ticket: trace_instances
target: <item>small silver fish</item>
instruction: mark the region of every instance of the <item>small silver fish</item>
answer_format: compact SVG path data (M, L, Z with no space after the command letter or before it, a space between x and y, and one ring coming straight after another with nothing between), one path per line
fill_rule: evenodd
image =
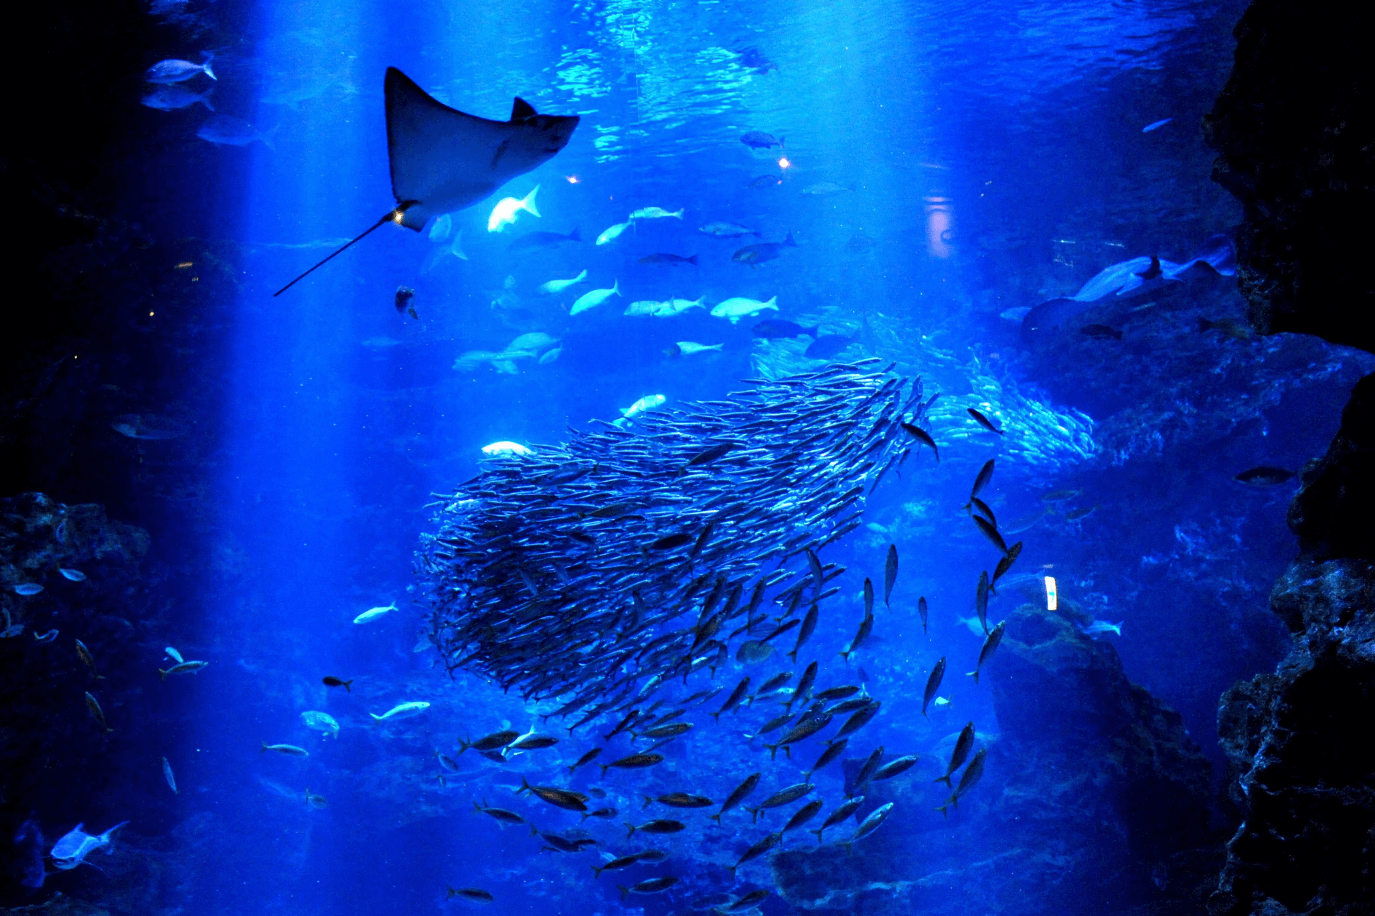
M165 780L175 795L179 794L172 768L166 757L162 757L162 769Z
M13 586L14 592L21 596L32 596L41 593L44 589L43 585L35 583L21 583Z
M261 752L265 752L269 750L283 754L287 756L300 757L309 757L309 752L304 749L297 746L286 744L275 744L269 745L265 742L262 742Z
M37 642L43 643L52 642L58 634L58 630L54 628L41 635L39 635L35 630L34 635Z
M63 577L70 581L77 582L85 581L87 578L86 574L78 570L67 568L59 568L58 571Z

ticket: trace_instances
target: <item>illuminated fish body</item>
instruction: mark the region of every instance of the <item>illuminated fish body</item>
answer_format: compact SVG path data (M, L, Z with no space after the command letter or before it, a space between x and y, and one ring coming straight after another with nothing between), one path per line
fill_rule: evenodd
M90 835L83 831L83 824L79 824L71 831L59 839L52 848L50 855L56 868L63 870L76 869L92 851L105 847L108 855L112 836L116 830L130 822L124 821L112 827L101 835Z

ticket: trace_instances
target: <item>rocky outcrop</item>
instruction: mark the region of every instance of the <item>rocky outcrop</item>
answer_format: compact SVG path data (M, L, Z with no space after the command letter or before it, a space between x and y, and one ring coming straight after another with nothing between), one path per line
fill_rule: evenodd
M1245 219L1236 234L1239 286L1248 300L1251 323L1263 333L1308 332L1333 342L1375 351L1375 324L1354 317L1368 312L1375 297L1375 281L1366 266L1370 232L1362 228L1375 202L1375 113L1370 104L1371 74L1365 42L1340 6L1285 0L1255 0L1234 30L1238 41L1234 72L1205 122L1209 142L1219 153L1213 176L1245 205Z
M1198 914L1217 867L1220 840L1209 831L1211 784L1208 762L1183 730L1179 715L1127 680L1113 646L1085 636L1070 617L1025 606L1009 618L1004 641L981 679L993 695L1000 735L989 741L985 777L944 820L930 811L948 798L949 790L931 780L931 773L867 787L864 812L890 800L897 803L879 841L858 843L852 854L837 846L781 853L774 861L775 882L789 903L815 913L1038 914ZM927 757L933 773L942 759Z
M1375 896L1375 747L1368 735L1369 713L1375 705L1375 562L1350 558L1320 559L1307 554L1294 563L1274 588L1271 606L1295 634L1295 649L1274 675L1262 675L1224 695L1218 728L1233 765L1226 795L1246 818L1229 844L1227 862L1209 908L1215 916L1286 916L1290 914L1368 914ZM1343 434L1318 468L1340 469ZM1310 486L1321 483L1322 472L1307 478Z

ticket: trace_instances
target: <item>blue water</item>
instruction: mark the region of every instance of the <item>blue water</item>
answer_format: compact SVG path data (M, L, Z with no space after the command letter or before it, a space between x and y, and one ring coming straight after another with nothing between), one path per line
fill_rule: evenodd
M162 558L181 558L157 618L135 621L140 657L118 663L143 679L108 713L138 740L110 739L90 786L47 785L29 808L50 842L81 820L92 830L131 820L110 858L125 870L52 873L23 903L55 890L123 912L350 916L458 912L474 904L446 899L446 886L490 890L501 914L688 913L710 897L775 886L767 860L728 870L766 830L741 813L718 829L701 812L641 807L641 795L681 789L717 799L757 769L765 792L798 781L822 745L773 761L745 734L766 719L762 706L712 722L724 694L685 716L695 726L656 771L563 770L616 723L613 717L575 735L472 670L448 672L426 636L425 585L414 564L435 500L486 469L482 445L560 443L656 393L671 407L742 391L741 379L815 370L801 340L770 343L700 308L670 319L622 315L636 300L776 298L780 317L858 338L843 359L878 358L942 396L929 415L942 460L920 450L868 500L863 526L824 554L848 570L811 643L827 684L859 682L885 705L846 756L918 754L917 783L928 784L964 722L977 721L980 747L997 743L1000 727L988 693L969 680L983 639L969 628L978 573L998 558L961 509L985 460L999 464L984 498L1025 549L1016 566L1024 590L995 597L990 622L1005 618L1047 574L1088 620L1105 620L1128 677L1174 708L1221 778L1214 717L1219 693L1279 659L1287 637L1265 608L1269 587L1295 550L1282 520L1293 485L1252 489L1231 478L1256 464L1297 470L1331 434L1360 361L1312 341L1204 336L1196 319L1244 316L1234 280L1216 277L1112 318L1123 339L1097 340L1076 331L1028 346L1004 312L1074 291L1107 265L1148 254L1180 261L1240 219L1239 207L1211 181L1201 119L1227 76L1239 3L609 2L262 2L157 8L167 24L142 66L215 48L215 112L242 118L272 141L233 147L197 138L207 110L141 111L149 138L121 207L186 257L149 311L199 327L200 356L175 362L163 390L199 389L196 414L154 402L142 406L190 434L135 443L159 486L124 488ZM398 67L439 100L469 113L504 120L516 95L542 112L582 117L567 149L451 220L467 259L446 251L451 241L386 225L277 299L271 293L392 208L381 85L385 67ZM872 644L848 664L836 654L855 632L863 578L880 582L890 542L903 558L891 610L880 607ZM942 819L927 805L894 811L971 859L999 826L967 810ZM559 734L561 744L498 764L458 751L457 740L507 728ZM512 790L529 782L606 791L619 816L586 822ZM525 826L503 827L472 808L480 800L601 844L588 853L547 852ZM538 330L558 340L555 359L454 363ZM537 186L540 215L488 233L491 207ZM524 232L579 230L585 243L519 256L506 247ZM670 859L592 878L599 859L645 846L667 850ZM798 246L757 267L731 261L742 245L792 235ZM684 833L629 842L621 825L655 816L687 820ZM684 209L682 218L644 219L607 246L590 243L635 208ZM942 655L951 705L921 715L921 686ZM196 674L157 679L164 644L211 664ZM614 886L667 874L681 879L669 894L622 899ZM734 662L690 691L788 669L779 656L747 672ZM823 818L844 793L840 767L817 774ZM623 295L570 318L576 295L615 283ZM761 238L713 239L698 227L721 219L759 231ZM410 699L432 704L421 715L378 725L369 717ZM336 740L305 728L302 711L325 710L342 726ZM753 150L739 140L749 130L783 137L783 149ZM536 287L585 270L588 282L551 296ZM672 359L664 351L681 340L722 348ZM698 258L697 266L641 263L656 251ZM261 742L303 746L303 759L259 751ZM414 289L415 319L394 307L398 287ZM395 601L399 610L357 626L357 614ZM992 416L1005 435L980 430L965 408ZM353 679L351 692L322 686L325 674ZM915 617L918 595L932 607L928 632ZM764 913L804 912L774 895ZM179 795L164 784L160 757L172 764ZM169 478L195 509L171 506ZM440 767L436 752L457 756L458 774ZM202 274L215 301L196 305ZM632 748L618 737L599 762ZM863 842L884 847L886 826Z

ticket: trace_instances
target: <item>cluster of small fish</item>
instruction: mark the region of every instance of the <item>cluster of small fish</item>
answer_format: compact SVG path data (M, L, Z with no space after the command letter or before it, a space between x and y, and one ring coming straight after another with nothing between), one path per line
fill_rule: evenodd
M875 359L774 382L755 380L755 391L654 416L636 429L576 436L567 446L512 453L438 505L438 532L428 540L419 560L431 594L431 638L452 668L475 669L529 699L549 700L550 717L570 718L569 734L599 722L616 723L567 768L570 774L600 758L619 734L654 743L599 764L602 773L654 769L667 758L657 750L693 731L693 713L726 691L709 685L686 696L690 675L715 672L732 657L742 666L766 661L786 633L794 663L817 628L820 604L840 591L833 583L845 570L821 562L821 549L857 525L866 490L917 449L936 445L925 429L920 385L865 370ZM762 771L747 775L720 803L713 821L740 807L752 820L814 794L813 775L841 758L854 735L875 719L883 705L857 684L824 685L827 671L814 659L794 683L794 671L781 671L756 686L743 677L710 714L714 721L779 702L782 710L748 731L750 740L778 733L768 748L771 762L840 722L803 778L745 806L764 780ZM826 830L858 817L866 786L902 775L918 761L913 754L886 760L880 746L868 754L842 800L813 832L821 843ZM557 745L560 738L506 729L458 744L499 763ZM607 792L531 784L523 775L519 792L590 819L615 819L617 808L592 804ZM971 722L959 736L942 781L969 763L942 810L957 803L983 775L984 751L969 759L976 736ZM783 826L753 841L730 868L730 873L780 847L787 833L815 819L825 802L813 797L792 812ZM875 626L876 587L864 580L864 618L840 655L847 660L866 643ZM596 838L530 827L547 849L572 854L597 845ZM651 849L619 855L604 852L595 874L665 860L668 853ZM645 802L685 811L718 806L696 791L645 794ZM690 829L681 819L657 818L627 825L628 835L674 835ZM622 895L663 893L681 883L676 875L661 875L620 886ZM855 843L877 830L895 807L890 802L870 810L843 843ZM769 894L760 889L709 903L722 913L756 908ZM526 816L483 801L474 807L504 825L529 824ZM898 575L898 550L888 547L881 596L887 607ZM449 887L449 896L491 903L490 891ZM928 682L923 712L939 689L946 665L941 660ZM457 760L440 751L437 760L448 773L459 773ZM996 647L1001 627L986 642L980 667ZM991 476L991 466L975 486L974 498Z
M788 607L783 626L790 629L807 584L781 565L809 548L816 551L859 525L867 476L877 480L909 454L924 413L920 384L838 363L819 372L758 386L723 401L642 415L639 433L616 427L575 437L563 447L540 446L527 456L511 453L439 504L437 533L427 538L420 569L430 584L432 637L451 668L474 668L529 699L571 695L561 714L581 713L589 720L627 706L668 679L722 663L729 656L727 625L740 616L756 627L768 589L779 589L772 602ZM697 608L697 625L677 630L663 629ZM780 568L764 574L770 560Z

